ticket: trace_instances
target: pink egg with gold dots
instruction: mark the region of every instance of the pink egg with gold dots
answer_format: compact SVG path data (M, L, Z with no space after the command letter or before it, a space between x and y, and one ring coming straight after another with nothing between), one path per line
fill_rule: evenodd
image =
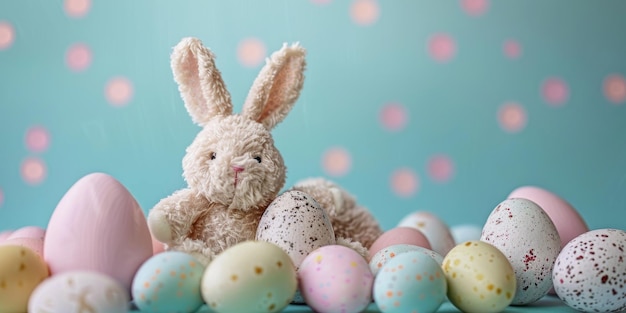
M344 246L336 245L328 245L317 249L310 253L301 264L298 273L300 291L306 303L316 312L361 312L372 302L372 289L374 277L365 259L355 251Z
M201 281L205 267L192 256L184 252L168 251L155 255L142 264L134 277L132 285L132 295L135 305L142 311L157 313L162 312L178 312L185 313L196 312L199 308L204 303L200 291Z

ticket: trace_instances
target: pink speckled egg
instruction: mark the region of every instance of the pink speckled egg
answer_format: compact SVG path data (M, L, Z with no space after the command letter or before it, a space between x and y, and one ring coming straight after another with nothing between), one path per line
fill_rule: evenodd
M384 232L382 235L377 238L371 246L368 252L369 253L368 260L371 260L374 255L380 250L393 245L404 244L412 245L431 249L431 246L426 236L416 228L410 227L396 227Z
M588 227L581 216L572 205L559 196L547 190L534 186L523 186L512 191L507 198L523 198L531 200L540 206L548 215L554 224L559 234L561 241L561 247L563 247L571 240L577 236L588 231Z
M11 235L12 231L8 230L6 231L4 231L0 232L0 243L4 241Z
M554 225L546 213L537 204L527 199L518 198L503 200L490 214L483 228L481 241L491 244L500 250L507 258L514 270L517 283L515 295L511 303L515 305L522 305L532 303L546 295L552 286L552 280L551 275L554 263L560 251L560 238Z
M45 231L43 228L36 226L27 226L16 230L10 234L10 236L6 239L21 238L37 238L43 240L45 236Z
M49 221L44 242L44 256L53 275L65 272L82 270L99 272L115 279L130 293L131 284L135 273L142 263L153 255L152 243L145 216L136 200L122 184L109 175L101 173L93 173L82 178L71 187L59 202Z
M372 302L372 290L374 277L365 259L355 251L344 246L336 245L328 245L315 250L304 259L298 272L299 288L306 303L317 312L361 312Z
M619 312L626 309L626 232L615 229L597 229L582 234L571 240L562 250L556 260L552 276L556 293L567 305L577 310L585 312Z
M421 231L426 237L433 250L442 256L444 256L455 246L455 242L449 227L441 219L431 212L423 211L417 211L405 216L398 224L399 227L412 227Z

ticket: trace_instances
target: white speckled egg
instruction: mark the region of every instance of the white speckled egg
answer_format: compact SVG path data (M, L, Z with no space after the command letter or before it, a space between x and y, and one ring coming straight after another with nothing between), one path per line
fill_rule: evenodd
M446 298L447 286L446 279L442 271L441 265L430 256L422 251L408 251L392 258L383 265L375 279L373 290L373 297L380 310L385 313L398 312L412 312L433 313L438 309Z
M374 278L365 259L353 249L339 245L329 245L317 249L307 256L302 263L298 272L299 286L306 303L317 312L342 312L351 313L362 312L372 301L372 287Z
M561 243L558 231L549 217L540 206L529 200L521 198L516 198L503 201L491 212L483 228L481 240L491 244L503 252L513 267L517 281L517 291L511 304L518 305L528 304L538 300L547 294L552 286L552 271L554 263L560 251Z
M563 248L556 261L552 275L555 290L559 298L572 308L585 312L620 312L626 308L626 232L615 229L598 229L584 233L573 239Z
M246 241L230 247L219 254L215 258L207 267L201 282L201 291L204 300L213 311L220 312L279 312L289 304L294 296L297 286L296 271L290 258L281 248L274 244L262 241Z
M204 303L200 291L200 284L205 268L197 259L187 253L176 251L167 251L155 255L142 264L135 275L132 284L132 294L135 305L143 311L156 313L161 312L171 312L186 313L195 312Z
M128 311L128 297L127 292L123 286L114 279L101 273L93 271L68 271L53 276L41 283L34 291L28 303L28 312L66 313L73 312L123 313Z
M447 254L449 250L455 246L455 243L449 228L444 222L435 215L426 211L418 211L410 214L405 217L399 222L398 227L412 227L418 229L426 236L433 250L443 256Z
M444 258L442 267L447 280L448 288L448 298L453 305L462 311L468 313L489 313L500 312L510 304L516 292L516 283L515 274L510 263L500 250L490 244L480 241L468 241L454 247Z
M332 245L336 243L333 229L329 218L318 202L306 193L292 189L280 195L271 203L262 216L257 229L256 240L270 242L282 248L289 255L297 270L306 256L315 249L327 245Z
M426 248L418 246L406 244L398 244L390 246L378 251L370 260L369 265L371 270L374 275L377 275L378 271L390 260L396 256L403 253L415 251L428 255L432 258L441 266L443 261L443 257L436 252Z

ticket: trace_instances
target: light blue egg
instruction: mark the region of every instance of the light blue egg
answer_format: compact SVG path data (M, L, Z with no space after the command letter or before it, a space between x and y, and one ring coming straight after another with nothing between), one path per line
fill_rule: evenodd
M375 279L373 291L375 301L380 310L385 313L400 312L412 312L431 313L436 312L446 298L447 286L444 274L439 264L430 256L420 251L407 251L396 256L385 263L379 271Z
M200 291L201 281L205 267L192 256L186 253L174 251L170 251L157 254L150 258L140 267L135 276L132 285L132 295L135 305L143 312L150 312L154 313L165 312L191 313L197 311L204 303Z

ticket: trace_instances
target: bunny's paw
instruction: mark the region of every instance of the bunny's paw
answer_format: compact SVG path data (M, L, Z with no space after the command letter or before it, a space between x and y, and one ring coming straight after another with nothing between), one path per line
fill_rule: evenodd
M164 212L154 210L149 213L148 219L148 223L149 229L152 235L156 239L164 243L168 244L172 242L172 230Z

